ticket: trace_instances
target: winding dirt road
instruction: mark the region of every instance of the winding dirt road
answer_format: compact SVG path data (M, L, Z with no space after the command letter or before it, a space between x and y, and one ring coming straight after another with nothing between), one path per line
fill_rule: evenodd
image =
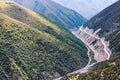
M107 51L107 47L105 43L104 44L104 40L100 39L102 43L104 46L104 50L107 54L108 55L107 59L108 61L110 57L110 53Z
M107 47L105 43L104 39L100 38L97 36L93 34L87 32L83 30L80 30L83 32L97 39L101 41L104 47L104 51L105 51L108 57L107 58L108 61L110 57L110 53L108 52ZM80 39L79 36L78 38ZM74 35L76 35L75 33Z
M85 44L88 50L87 54L89 58L88 64L83 68L80 69L73 72L66 74L69 75L78 73L82 73L87 72L88 69L94 65L102 61L99 61L95 60L98 61L91 64L91 59L92 61L90 54L90 48L94 53L95 56L96 52L95 54L96 51L91 47L90 46L90 45L84 42L85 41L79 37L78 34L77 34L73 31L72 33L83 42L85 43L83 44ZM104 47L104 50L107 55L107 59L106 57L107 61L109 59L111 54L109 52L107 49L108 47L106 44L104 39L100 38L95 34L89 33L83 30L80 30L83 32L91 36L92 37L96 38L96 39L100 40ZM64 77L60 77L56 79L53 80L59 80L63 78Z
M86 71L88 69L92 59L91 60L90 54L90 50L87 46L88 52L87 50L87 54L89 58L89 59L88 63L85 67L75 71L67 74L68 75L79 73L79 72L82 73Z

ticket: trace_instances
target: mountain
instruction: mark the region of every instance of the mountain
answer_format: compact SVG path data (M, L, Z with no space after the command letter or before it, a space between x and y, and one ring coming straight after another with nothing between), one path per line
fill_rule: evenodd
M91 33L95 32L100 38L105 38L106 41L110 43L108 43L109 45L109 49L112 51L111 56L107 61L104 61L97 64L91 67L87 72L80 74L80 73L68 76L61 80L84 80L82 79L87 80L119 80L120 78L120 74L119 76L120 72L120 0L118 1L112 5L105 9L90 20L83 26L85 30L86 28L89 33L91 29L92 31ZM97 40L96 42L93 43L96 44Z
M48 17L55 22L60 25L61 25L70 30L71 29L77 28L82 25L86 22L86 19L76 12L72 10L66 8L50 0L13 0L16 2L26 7L39 13L47 17Z
M120 17L120 13L119 9L120 11L120 7L119 4L120 6L120 1L117 1L116 3L110 6L101 12L90 20L83 26L87 27L86 26L91 29L94 29L95 32L96 30L101 29L97 34L101 37L105 37L108 42L109 40L110 44L109 46L112 51L112 53L118 55L116 54L120 54L120 44L118 44L120 41L120 35L119 37L120 33L120 19L119 15Z
M77 12L87 19L89 19L93 17L94 16L107 7L112 4L116 2L118 0L73 0L75 1L71 0L52 0L66 7L76 11Z
M62 27L58 26L50 21L45 17L26 8L14 2L10 1L6 0L8 1L0 1L0 80L48 80L52 79L56 77L62 76L69 72L70 72L85 66L86 65L88 61L87 50L86 46L78 39L67 30Z

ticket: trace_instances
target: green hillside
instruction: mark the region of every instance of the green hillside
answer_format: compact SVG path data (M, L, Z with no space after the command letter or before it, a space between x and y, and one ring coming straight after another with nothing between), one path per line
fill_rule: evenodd
M68 76L63 79L60 80L120 80L120 56L116 57L115 58L108 61L102 62L92 67L89 71L89 72L81 74L76 74Z
M63 28L55 25L40 15L34 12L15 3L8 3L0 2L0 80L40 80L51 79L64 75L69 72L73 71L82 67L86 65L88 61L87 53L87 49L83 43L72 35L70 32Z

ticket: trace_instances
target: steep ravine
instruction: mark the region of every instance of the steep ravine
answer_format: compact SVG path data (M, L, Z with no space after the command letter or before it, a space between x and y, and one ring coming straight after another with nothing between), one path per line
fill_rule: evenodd
M78 38L83 42L84 42L88 50L87 55L88 53L89 60L88 64L83 68L80 69L73 72L66 74L69 75L78 73L82 73L87 72L88 69L94 65L100 62L107 60L109 60L109 59L111 55L111 50L109 48L109 42L104 40L106 39L105 38L101 38L96 34L102 29L99 29L94 32L93 31L93 30L86 27L87 28L83 28L83 26L82 26L78 29L70 31ZM90 55L90 48L94 53L94 59L97 61L93 63L91 63L91 59L92 59ZM58 78L53 80L60 80L62 77Z

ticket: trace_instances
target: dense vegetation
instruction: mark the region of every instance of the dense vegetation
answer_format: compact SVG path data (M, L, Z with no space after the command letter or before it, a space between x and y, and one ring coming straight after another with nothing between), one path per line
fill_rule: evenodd
M61 25L66 28L70 30L71 29L77 28L85 23L87 20L82 16L76 12L72 10L66 8L56 3L51 0L13 0L16 2L23 5L23 6L27 6L26 7L35 11L39 13L44 15L44 16L48 17L55 22L60 25ZM26 5L25 2L28 2Z
M61 80L120 80L120 56L117 57L115 57L115 58L108 61L102 62L94 66L86 73L79 74L75 74L70 76L68 76Z
M82 67L86 65L88 61L87 53L87 49L81 41L75 37L68 31L67 30L56 25L50 22L40 15L29 10L15 3L11 4L7 4L0 2L0 12L0 80L39 80L52 79L59 76L64 75L67 73Z

